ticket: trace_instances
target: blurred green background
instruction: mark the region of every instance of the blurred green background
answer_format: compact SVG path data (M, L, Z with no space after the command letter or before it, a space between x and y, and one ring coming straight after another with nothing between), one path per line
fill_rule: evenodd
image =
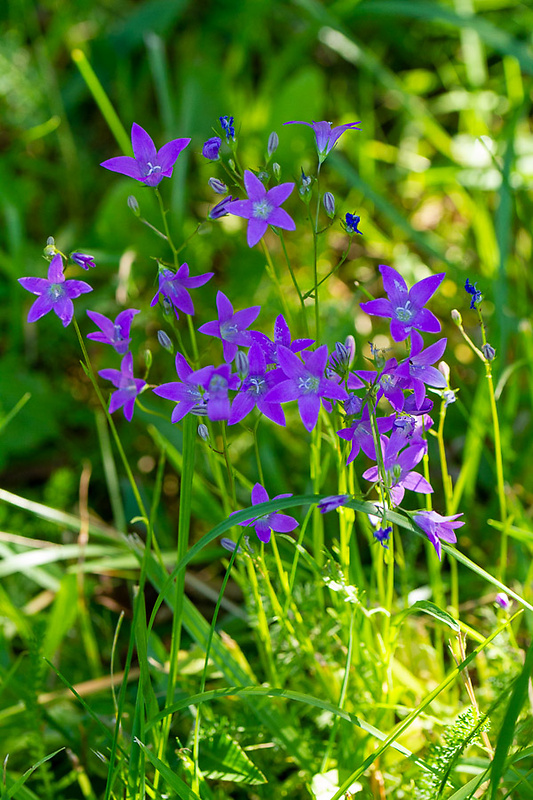
M94 466L91 503L104 517L109 515L92 391L80 368L76 338L52 313L32 326L25 323L30 297L17 283L18 276L45 274L42 250L50 234L64 252L76 249L94 254L99 268L75 276L90 280L95 290L75 303L84 334L91 329L83 311L89 306L113 317L124 303L146 310L154 290L154 256L164 255L164 245L134 219L125 202L130 193L137 195L144 216L158 222L150 192L132 181L99 168L99 162L121 151L71 55L78 49L84 52L128 133L134 120L145 127L159 146L173 137L193 139L163 190L172 208L172 224L180 239L194 230L216 199L206 184L214 168L201 157L201 148L222 114L234 115L244 165L260 166L270 131L278 131L282 180L297 180L300 170L314 171L313 133L303 126L282 127L288 120L362 121L360 133L347 132L325 166L322 188L335 192L338 214L359 213L364 237L357 237L343 270L330 281L324 306L328 345L355 330L361 347L374 335L368 319L358 313L357 280L379 293L377 266L383 262L398 268L410 283L430 272L448 272L435 306L450 339L448 358L461 401L450 409L449 447L452 473L468 455L465 497L493 504L494 464L482 452L489 415L481 368L448 320L452 306L462 311L467 329L479 345L479 331L462 287L467 275L483 293L489 340L496 348L507 477L517 517L529 518L532 500L527 468L533 456L531 432L531 188L533 180L533 136L530 125L533 8L516 0L456 0L452 2L408 2L385 0L188 2L180 0L78 2L7 0L1 6L0 69L0 291L1 295L0 414L5 416L27 391L32 398L1 432L0 463L2 487L68 509L76 503L81 462L88 458ZM183 254L195 271L216 271L204 307L198 299L199 320L211 319L215 289L223 288L239 308L262 291L263 257L259 250L248 251L242 228L205 225ZM153 381L172 379L172 358L157 346L158 318L143 315L134 328L134 347L141 360L146 347L154 351ZM143 413L138 411L131 426L116 418L135 459L157 452L151 439L142 431ZM324 274L344 248L345 238L337 221L329 233L321 264ZM110 365L110 355L92 347L96 368ZM270 467L275 487L283 483L282 465ZM299 233L290 241L291 253L298 255ZM484 544L483 523L470 520ZM143 461L147 480L156 460ZM272 304L270 318L281 310Z

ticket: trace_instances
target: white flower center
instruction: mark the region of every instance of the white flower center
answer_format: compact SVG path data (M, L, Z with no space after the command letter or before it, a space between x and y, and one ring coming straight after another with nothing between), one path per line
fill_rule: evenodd
M273 206L265 199L263 199L253 203L253 217L262 220L267 221L273 210Z

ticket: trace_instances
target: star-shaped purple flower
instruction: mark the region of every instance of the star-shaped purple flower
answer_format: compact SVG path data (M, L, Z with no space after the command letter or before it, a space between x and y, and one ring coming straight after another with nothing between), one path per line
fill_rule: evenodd
M133 122L131 134L132 147L135 157L127 156L114 157L99 164L107 169L130 177L152 187L157 186L164 177L171 177L174 165L181 152L190 142L189 138L176 139L168 142L158 152L149 134L139 125Z
M258 537L264 543L268 543L270 539L272 531L283 533L287 533L295 529L299 524L294 518L279 512L271 512L264 515L248 521L239 523L240 526L254 526ZM266 490L261 484L256 483L252 489L251 498L253 506L261 503L268 502L270 499ZM293 496L289 493L276 495L273 499L279 499Z
M312 128L315 134L317 150L320 162L323 162L342 134L349 129L354 129L358 130L357 126L361 125L361 122L350 123L338 126L332 128L332 123L325 121L308 123L300 121L291 121L283 124L301 124Z
M402 502L406 489L424 494L433 492L433 488L423 476L413 471L414 467L421 461L427 449L426 443L412 445L404 449L401 453L397 453L397 442L392 436L390 441L382 437L383 459L387 485L394 505L398 505ZM363 474L364 479L375 482L380 480L378 466L367 469ZM383 438L387 442L383 449Z
M287 347L294 353L299 352L313 344L314 340L307 338L296 339L291 342L291 332L285 319L281 313L276 319L274 326L274 340L269 339L266 335L261 332L250 331L255 342L260 346L264 353L268 364L278 364L278 349L279 345Z
M266 395L265 401L280 403L297 400L302 421L307 430L311 431L317 423L321 398L327 398L331 400L346 400L348 395L345 389L334 381L323 377L328 358L328 350L327 345L323 345L314 351L303 351L302 356L304 363L288 348L280 345L278 349L279 364L287 379L282 381Z
M177 404L173 410L171 418L172 423L179 422L188 412L207 414L207 403L203 388L200 391L203 377L208 375L207 371L214 367L206 367L201 370L194 372L183 356L177 352L175 359L176 372L181 382L171 382L163 384L153 390L156 395L171 400Z
M396 370L396 375L406 380L410 380L417 408L421 407L426 395L425 385L446 390L447 384L446 380L440 371L430 365L441 359L446 347L447 339L443 338L423 350L423 338L415 329L412 333L411 352L408 359L401 363Z
M127 352L131 340L130 335L130 330L133 317L141 311L134 309L126 309L118 314L114 322L100 313L88 310L87 314L94 323L100 328L100 332L95 332L87 334L87 338L105 344L109 344L115 349L117 353L122 355Z
M230 364L224 364L216 368L212 366L205 367L192 373L188 379L189 384L194 382L205 390L202 400L205 405L207 415L211 421L228 420L230 413L230 401L228 395L228 390L237 390L240 380L237 374L232 374Z
M455 543L457 540L454 530L464 525L464 521L458 521L458 518L462 516L462 513L450 516L444 516L434 511L421 510L413 515L413 519L417 525L421 528L433 545L440 560L442 551L441 540L450 543Z
M65 280L63 272L63 260L59 253L53 257L48 270L48 278L24 277L17 280L27 290L34 294L39 296L30 308L27 319L29 323L36 321L52 310L60 319L64 327L68 326L72 320L74 309L72 301L81 295L92 291L92 287L84 281L76 280Z
M160 295L167 298L173 304L177 319L179 318L178 309L188 315L194 315L194 305L187 289L193 288L197 288L207 283L214 274L211 272L189 278L189 268L187 263L183 263L176 272L164 267L160 267L158 279L159 279L159 287L150 304L151 306L155 306L158 302Z
M229 213L249 220L247 232L247 242L250 248L257 244L265 234L269 224L287 230L295 230L295 224L293 220L285 210L280 208L281 204L288 198L294 188L295 183L283 183L267 191L262 182L249 170L244 171L244 184L248 196L248 200L237 200L227 204L225 208Z
M433 333L438 333L441 329L440 323L434 314L423 307L434 293L444 278L446 273L441 273L421 280L409 290L402 276L395 269L382 264L379 268L383 278L383 284L389 299L381 298L359 304L363 311L371 315L391 318L390 330L392 338L397 342L405 340L410 334L412 329Z
M133 373L133 358L131 352L127 352L122 360L120 370L112 369L106 369L100 370L98 374L103 378L112 382L117 389L111 396L109 406L109 412L112 413L122 407L125 418L130 422L132 418L136 398L147 384L143 379L135 379Z
M260 346L256 342L250 349L248 355L249 368L248 373L242 384L239 392L233 401L228 424L232 425L238 423L248 415L256 405L260 412L279 425L285 426L285 417L280 403L266 401L265 396L273 386L285 377L280 369L271 370L267 372L265 356Z
M239 346L251 346L253 339L251 333L246 330L256 319L261 309L260 305L234 312L232 304L224 293L219 290L216 301L219 319L206 323L199 328L199 332L222 339L224 359L228 362L232 362L236 355Z
M374 439L369 413L369 407L365 404L361 418L355 421L351 427L339 430L337 434L340 438L352 442L352 447L349 455L347 459L347 466L354 460L361 450L370 458L376 460L376 455ZM391 430L394 422L394 415L377 418L377 426L380 434Z

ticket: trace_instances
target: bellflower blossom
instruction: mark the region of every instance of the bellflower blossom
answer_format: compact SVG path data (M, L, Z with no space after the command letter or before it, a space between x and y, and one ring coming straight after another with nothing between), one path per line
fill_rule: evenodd
M95 268L94 256L78 252L74 252L70 254L71 260L79 266L86 270L90 268Z
M421 510L413 515L413 519L426 535L435 549L440 561L442 552L441 540L448 543L455 543L457 540L454 530L464 525L464 521L458 521L458 518L462 516L462 513L450 516L443 516L434 511Z
M213 367L205 367L201 370L194 372L183 356L177 352L175 359L176 372L181 382L171 382L162 384L153 390L154 394L177 403L172 412L171 423L179 422L189 411L198 415L207 414L207 399L203 389L199 390L203 378L209 374L208 369L212 371Z
M391 440L386 440L386 437L382 437L383 460L387 484L393 504L398 505L402 502L406 489L424 494L433 493L433 489L427 480L421 475L413 471L414 467L421 461L427 449L427 443L411 445L398 454L397 443L391 436ZM363 474L363 478L377 483L380 479L378 467L374 466L366 470ZM385 447L383 447L383 438L385 438Z
M208 219L215 220L227 215L229 212L227 206L232 202L237 200L239 198L230 196L224 198L211 209L208 213Z
M154 187L158 185L164 177L171 177L174 165L181 152L190 143L190 138L184 138L172 140L157 151L153 141L149 135L140 125L133 123L131 134L132 146L135 157L127 156L114 157L103 162L99 165L109 170L125 175L141 182L148 186Z
M278 349L279 364L284 373L286 378L269 391L265 399L269 402L286 402L298 399L299 412L305 428L310 431L314 428L317 422L320 408L320 400L326 398L333 400L346 400L348 396L346 390L335 382L324 377L324 373L328 357L328 350L327 345L323 345L313 352L303 351L302 356L304 363L288 348L280 345Z
M365 404L361 418L357 420L348 428L337 431L337 435L343 439L352 442L352 447L349 455L347 459L347 466L354 460L361 450L370 458L376 460L376 455L374 439L369 413L369 407ZM376 419L378 430L380 434L391 430L395 419L394 414L386 417L381 417Z
M421 407L426 395L425 385L440 389L446 389L447 381L440 371L431 365L442 358L448 340L444 338L422 350L424 344L422 336L414 329L411 340L411 352L407 360L401 363L396 370L396 375L408 381L410 380L413 389L416 406Z
M230 403L228 395L228 390L237 390L240 380L237 374L232 374L230 364L224 364L219 367L208 366L196 371L189 376L188 383L194 382L204 389L203 401L205 404L207 416L213 421L229 419L230 414Z
M483 294L477 289L477 283L470 284L468 277L465 283L465 289L468 294L473 295L470 304L470 309L476 309L476 303L481 302L483 298Z
M239 523L240 526L251 526L255 527L257 535L261 542L268 543L270 539L272 531L283 533L287 533L295 529L299 523L292 517L279 512L270 512L251 520ZM251 495L252 506L269 501L270 499L266 490L261 484L257 483L253 487ZM289 493L274 496L274 500L293 496Z
M332 128L332 123L325 121L308 123L300 121L291 121L283 124L301 124L312 128L315 134L316 140L316 145L320 163L323 162L342 134L349 129L354 129L358 130L357 126L361 125L361 122L350 123L338 126Z
M261 309L261 306L254 306L234 313L232 304L224 293L219 290L216 301L219 319L206 323L199 328L199 332L222 339L224 359L230 363L235 357L239 346L250 346L253 342L252 333L246 330L256 319Z
M244 171L244 184L248 196L248 200L237 200L227 204L226 209L229 213L249 220L247 232L247 242L250 248L257 244L265 234L269 224L287 230L295 230L295 223L286 211L280 207L293 191L295 183L282 183L267 191L262 182L249 170Z
M280 426L285 426L285 416L280 403L266 401L265 396L273 386L285 378L282 371L278 369L267 371L266 359L261 347L256 343L251 346L248 356L248 372L237 395L233 401L228 424L233 425L245 418L256 405L260 412Z
M207 283L214 274L211 272L189 278L189 268L187 262L181 265L176 273L169 269L160 267L159 272L159 287L150 304L151 306L155 306L158 302L160 294L167 299L173 304L177 319L179 318L178 309L188 315L194 315L194 306L191 298L187 290L191 288L197 288Z
M109 406L109 414L122 407L126 420L131 421L133 415L135 402L136 398L147 384L143 379L135 379L133 375L133 358L131 352L127 352L122 360L120 370L112 369L106 369L100 370L98 374L103 378L112 382L117 389L111 396Z
M47 279L34 277L27 277L19 278L18 282L27 290L35 295L39 295L29 310L27 321L31 323L36 321L52 310L60 319L64 327L68 326L72 320L74 311L72 300L85 293L92 292L92 287L84 281L76 280L65 280L63 272L63 262L61 254L57 253L52 259L49 265Z
M288 348L295 354L315 343L314 340L307 338L301 338L291 341L291 335L290 330L284 317L281 313L276 319L274 326L274 340L269 339L266 335L261 332L251 331L251 335L254 341L259 344L264 353L267 360L267 364L278 364L278 350L279 344Z
M230 138L235 140L234 117L232 116L220 116L219 119L222 128L226 136L226 142L229 142Z
M357 370L356 374L366 382L372 386L377 385L376 402L384 395L395 410L401 412L404 406L405 400L403 389L409 388L410 384L410 380L406 380L400 377L397 370L398 365L395 357L387 360L383 367L379 372L374 370Z
M378 316L391 318L390 330L392 338L397 342L405 340L410 334L412 329L435 333L440 332L441 327L440 323L433 313L423 307L434 293L444 278L446 273L433 275L418 282L409 291L402 276L395 269L382 264L379 268L382 275L384 287L389 299L381 298L359 304L362 310L369 314Z
M360 216L353 215L349 213L346 213L344 223L341 223L347 233L351 236L355 234L363 235L361 231L357 228L360 222Z
M118 354L122 355L126 353L131 342L130 331L133 317L141 311L134 309L126 309L118 314L114 322L102 314L98 312L88 310L87 314L92 321L100 328L100 332L95 332L87 334L87 338L91 340L110 345L115 349Z

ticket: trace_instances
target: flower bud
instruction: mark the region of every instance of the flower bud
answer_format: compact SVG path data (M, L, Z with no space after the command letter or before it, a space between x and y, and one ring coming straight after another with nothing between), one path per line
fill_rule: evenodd
M197 428L197 432L201 439L206 442L209 441L209 432L207 427L204 423L200 423Z
M220 541L221 546L226 550L233 553L236 549L238 554L242 554L242 548L236 544L233 540L224 537Z
M301 170L301 180L299 189L299 193L304 200L308 203L310 199L312 178L310 176L306 176L302 167Z
M57 254L57 250L55 246L55 241L54 237L50 236L46 240L46 245L43 252L46 257L52 257Z
M495 598L495 602L499 607L505 611L509 611L511 607L511 602L508 596L505 592L499 592Z
M334 195L328 191L323 194L323 203L327 216L333 219L335 215L335 200Z
M202 154L206 159L215 161L219 159L219 152L222 142L221 137L216 136L207 140L203 145Z
M360 221L360 217L347 213L345 216L345 220L342 224L346 232L351 236L357 233L358 234L363 235L361 231L357 228Z
M208 181L209 186L215 193L223 195L227 193L228 187L222 181L215 177L211 177Z
M455 390L447 389L442 392L442 397L444 401L444 407L447 408L448 406L456 401L456 397Z
M438 369L446 380L447 384L449 384L450 376L450 368L448 364L444 361L441 361L438 365Z
M357 415L361 411L363 404L362 399L355 394L351 393L346 401L343 402L344 409L347 415L352 416Z
M163 296L162 301L164 315L168 316L172 313L173 305L172 307L172 302L165 296Z
M137 218L140 216L140 210L138 202L135 196L129 195L127 199L127 204Z
M451 312L451 317L455 324L459 326L462 325L462 317L460 313L457 309L453 309Z
M492 361L495 357L496 352L494 347L488 343L486 343L481 346L481 350L484 356L487 361Z
M242 381L246 378L249 372L249 362L247 354L243 351L239 350L235 357L235 361L236 371Z
M281 174L281 167L279 163L275 162L272 165L272 170L275 178L279 181Z
M94 268L96 266L93 256L79 252L74 252L70 254L71 260L79 266L86 270L90 268L90 267Z
M355 339L353 335L348 335L345 340L344 346L348 349L349 353L348 367L351 367L355 356L356 350L356 344Z
M146 349L144 354L144 358L147 372L149 371L151 367L153 362L153 358L152 353L150 349Z
M268 172L264 171L260 171L257 175L258 179L264 184L267 184L270 176L269 176Z
M172 354L174 349L172 341L166 332L162 330L158 330L157 334L157 338L160 345L166 350Z
M211 220L215 220L227 215L229 212L226 210L226 206L231 202L238 199L237 197L233 198L230 194L218 203L209 211L207 216Z
M234 160L230 158L228 161L228 165L233 172L235 172L235 164Z
M274 153L279 145L279 138L276 132L272 132L269 137L267 149L268 157L269 159Z

